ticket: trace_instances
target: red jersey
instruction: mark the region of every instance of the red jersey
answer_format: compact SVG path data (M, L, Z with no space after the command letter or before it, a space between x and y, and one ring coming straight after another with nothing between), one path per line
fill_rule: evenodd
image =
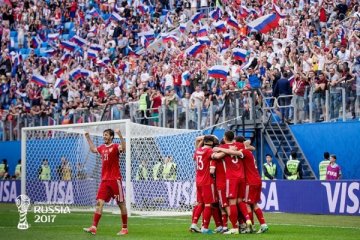
M225 167L226 179L240 179L245 178L244 172L244 168L243 163L240 158L236 156L226 155L223 160L225 161ZM219 147L228 149L233 146L234 146L239 150L244 148L244 145L241 143L236 143L238 142L234 143L228 144L223 144L219 146Z
M215 171L216 186L218 189L221 188L225 188L226 186L226 181L225 168L225 164L224 160L214 160L212 161L211 162L211 166L214 166L216 170Z
M211 156L213 152L211 148L205 147L201 147L196 150L196 151L194 155L194 159L196 162L196 184L199 186L209 185L213 183L213 179L210 175L210 163L212 159Z
M109 145L108 146L104 144L103 144L98 147L97 146L97 150L101 156L102 164L101 180L116 180L121 179L121 176L119 162L120 153L118 147L119 149L119 144L113 143Z
M252 185L256 185L261 184L261 178L256 166L254 157L251 151L245 149L242 151L244 155L243 162L245 173L246 184Z

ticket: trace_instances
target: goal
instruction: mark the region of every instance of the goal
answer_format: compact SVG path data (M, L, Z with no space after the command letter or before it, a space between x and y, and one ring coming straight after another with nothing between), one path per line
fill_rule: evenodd
M126 142L126 152L120 156L120 166L127 207L130 214L169 215L187 213L191 211L195 198L196 189L194 183L195 165L193 161L194 141L203 132L178 129L171 129L147 126L133 123L129 120L112 121L54 126L22 128L22 172L21 193L29 196L32 202L36 204L65 204L74 209L83 209L88 210L93 209L100 180L101 164L100 155L91 153L83 132L88 131L96 146L103 143L102 134L105 129L120 129ZM39 172L46 158L50 169L50 179L40 180ZM112 201L104 208L117 209L116 203ZM114 143L120 140L115 136Z

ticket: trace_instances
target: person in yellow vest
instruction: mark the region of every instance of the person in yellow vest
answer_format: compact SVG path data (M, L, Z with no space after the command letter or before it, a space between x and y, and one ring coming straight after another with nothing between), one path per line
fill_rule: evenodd
M72 173L71 165L70 164L68 160L66 158L66 160L62 168L62 180L65 181L71 181Z
M277 166L272 161L272 156L270 154L266 154L266 164L265 162L263 166L263 170L262 179L265 180L275 180L276 178L277 170Z
M147 113L147 109L150 107L151 101L150 103L150 98L148 92L148 87L147 89L146 87L142 89L140 93L139 104L139 108L141 115L141 124L143 124L148 125L148 121L147 117L149 117Z
M163 174L164 167L163 163L163 159L160 157L158 161L158 163L156 163L153 167L152 172L153 180L160 180L162 178Z
M302 179L302 175L303 175L302 171L302 167L301 163L297 158L297 153L294 151L292 151L290 157L290 158L287 162L284 169L284 177L289 180L293 180Z
M48 160L46 159L44 159L40 168L39 173L39 179L43 181L47 181L51 180L51 169L48 163Z
M168 181L172 181L176 180L177 176L177 168L176 163L173 162L173 160L172 156L169 156L165 158L165 161L163 173L163 179Z
M21 179L21 160L22 159L18 160L18 163L15 169L15 179L17 180Z
M324 160L322 160L319 164L319 180L326 180L326 176L327 168L330 163L330 156L329 152L324 152Z
M0 165L0 179L6 179L8 176L8 171L9 167L7 163L7 159L3 159L1 164Z
M142 160L141 164L139 166L138 170L136 174L136 180L148 180L148 176L147 163L145 160Z

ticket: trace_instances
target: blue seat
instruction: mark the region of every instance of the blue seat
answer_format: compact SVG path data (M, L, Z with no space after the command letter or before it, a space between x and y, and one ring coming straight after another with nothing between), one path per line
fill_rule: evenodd
M42 42L40 47L43 48L47 48L48 47L48 43L46 42Z
M20 54L23 54L21 55L25 54L29 54L30 53L30 49L26 48L23 48L19 50Z
M38 56L40 56L40 50L41 49L37 48L35 49L34 50L34 54Z
M72 22L66 22L64 26L65 30L70 30L74 27L74 23Z
M62 34L61 36L62 40L69 40L69 34Z

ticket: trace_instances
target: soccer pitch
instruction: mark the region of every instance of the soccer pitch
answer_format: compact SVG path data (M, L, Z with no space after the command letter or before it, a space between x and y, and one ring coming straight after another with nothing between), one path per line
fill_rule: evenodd
M302 240L313 239L320 240L356 239L360 239L360 218L355 216L336 216L314 215L289 214L277 213L265 213L265 217L270 228L269 231L263 234L227 235L228 236L218 234L206 235L191 233L188 230L190 223L190 216L186 217L146 217L134 216L129 218L129 235L125 236L116 236L116 233L120 230L121 222L120 216L105 212L102 217L99 224L97 235L93 236L83 232L82 228L91 226L92 220L92 213L84 212L72 212L69 214L58 214L55 219L55 223L34 223L35 217L32 212L27 213L27 218L30 228L26 230L18 230L17 226L19 218L19 214L15 204L0 204L0 228L1 230L0 239L35 239L39 240L44 239L48 240L59 239L63 240L72 239L114 239L118 238L133 239L222 239L232 238L289 240L296 239Z

